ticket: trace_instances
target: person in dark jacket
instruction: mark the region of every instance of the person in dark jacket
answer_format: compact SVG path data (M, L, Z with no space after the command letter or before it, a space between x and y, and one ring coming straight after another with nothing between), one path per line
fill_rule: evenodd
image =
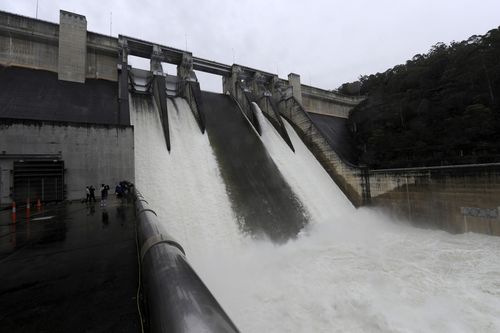
M124 191L121 185L117 185L115 188L115 193L116 197L121 198L123 195Z
M106 206L107 197L108 197L109 186L104 184L101 184L101 206Z
M90 197L89 198L89 202L93 202L92 201L95 203L96 202L95 193L95 189L92 184L89 188Z

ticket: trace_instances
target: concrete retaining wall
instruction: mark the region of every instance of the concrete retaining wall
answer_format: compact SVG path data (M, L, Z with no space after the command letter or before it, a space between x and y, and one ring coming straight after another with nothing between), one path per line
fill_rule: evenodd
M4 158L9 154L60 154L65 164L65 181L67 194L66 199L72 200L83 198L85 194L85 186L92 185L97 188L103 183L108 183L112 189L120 180L128 180L134 183L134 142L132 126L113 126L67 123L24 121L14 121L0 120L0 152L4 157L0 156L1 181L0 186L0 205L5 205L11 202L9 195L12 178L13 159Z
M118 51L119 47L117 38L112 37L90 32L87 32L87 45L86 68L86 77L88 78L103 79L117 82L118 78L117 66L118 62Z
M302 103L305 109L309 112L313 113L344 118L348 118L350 110L354 107L351 106L340 104L334 101L330 101L316 98L309 95L302 94Z
M346 96L330 91L304 85L301 85L301 95L302 101L301 103L307 112L309 112L344 118L348 118L350 110L362 101L365 97L356 97Z
M472 232L500 235L500 164L492 164L488 165L480 165L445 167L383 170L370 170L370 186L373 205L385 209L399 217L406 219L418 225L440 228L453 233Z
M67 28L66 33L62 33L60 38L60 26L56 24L0 11L0 64L6 66L16 66L47 70L61 74L63 79L68 79L78 82L82 82L84 78L93 78L117 81L118 45L118 39L82 30L84 17L80 29L76 29L70 24L63 24L63 28ZM64 45L64 51L60 52L59 45ZM59 64L60 57L66 64ZM76 43L75 36L79 38L79 43Z
M57 47L59 30L57 24L46 22L4 12L0 12L0 63L6 66L20 66L53 71L57 72L57 67L58 51Z
M80 15L60 10L59 40L58 49L58 76L59 80L63 80L82 83L85 83L86 63L86 46L87 22L85 17Z

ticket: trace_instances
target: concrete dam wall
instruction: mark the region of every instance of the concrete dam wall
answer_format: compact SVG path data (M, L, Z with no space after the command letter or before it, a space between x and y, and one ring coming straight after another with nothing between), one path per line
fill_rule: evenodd
M106 171L101 174L111 183L120 177L134 181L133 158L133 129L130 123L129 92L151 95L158 108L167 146L170 151L169 114L174 111L165 102L168 97L180 96L187 100L202 132L205 130L206 113L214 107L204 100L194 70L220 75L224 91L234 99L253 125L258 128L251 104L255 102L293 150L281 117L286 118L338 186L355 206L370 205L385 207L414 222L429 220L434 225L453 232L473 231L497 234L498 220L494 207L498 207L498 193L497 170L491 167L471 167L465 177L462 167L449 167L447 172L432 170L369 170L356 164L355 152L346 139L349 135L345 121L351 109L363 100L364 96L350 97L330 91L301 84L299 75L292 73L285 80L274 74L235 64L227 65L195 57L189 52L121 35L115 38L87 31L86 17L61 10L59 24L47 22L0 11L0 117L4 126L1 134L3 147L2 196L0 204L7 205L12 197L14 160L41 156L46 159L55 158L64 162L67 171L65 199L74 199L82 196L79 192L84 183L101 181L95 170L81 174L79 156L87 156L90 169L94 164L117 173L116 177ZM130 55L151 59L150 71L133 70L127 61ZM105 157L92 150L96 137L102 150L114 155L104 165L100 161ZM177 65L177 76L167 75L162 70L161 62ZM75 154L71 146L79 144L81 154ZM40 128L35 136L31 130L36 125ZM19 130L27 139L14 135ZM37 149L29 148L34 141ZM486 185L487 191L478 190ZM483 198L475 201L471 197Z
M117 81L118 47L118 39L100 34L88 32L85 17L77 14L61 11L60 16L60 25L53 23L0 11L0 64L7 66L15 66L46 70L61 74L60 79L78 82L82 82L87 78L103 79L113 81Z
M31 160L47 159L52 160L63 160L66 171L64 175L65 189L65 199L72 200L78 200L85 197L85 187L92 184L96 189L102 183L113 185L123 180L134 180L134 149L133 128L129 126L93 125L44 121L14 120L0 119L0 131L2 140L0 140L0 163L1 179L0 188L0 205L10 204L12 198L11 194L14 179L12 178L13 162L21 160L27 163ZM44 199L32 192L31 200Z
M129 115L125 113L120 114L118 106L118 86L116 82L92 79L87 79L86 84L58 80L57 73L45 70L35 70L27 68L0 66L0 118L43 120L95 124L113 124L130 125Z
M406 219L417 225L428 227L435 227L455 233L472 232L482 233L500 236L500 164L491 164L489 165L477 165L425 168L382 170L370 170L371 201L374 206L381 207L400 218Z

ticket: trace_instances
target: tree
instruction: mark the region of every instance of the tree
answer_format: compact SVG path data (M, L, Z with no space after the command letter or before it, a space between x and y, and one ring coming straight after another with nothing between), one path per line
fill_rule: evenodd
M373 167L413 166L418 165L439 165L445 163L472 163L487 159L489 161L500 161L500 103L498 95L500 88L500 29L489 30L484 36L475 35L462 42L453 41L448 45L441 43L434 44L427 54L417 54L404 64L397 65L382 73L360 76L360 93L366 95L367 99L351 111L350 122L356 125L356 131L353 136L359 151L361 161ZM343 84L339 90L348 92L348 84Z

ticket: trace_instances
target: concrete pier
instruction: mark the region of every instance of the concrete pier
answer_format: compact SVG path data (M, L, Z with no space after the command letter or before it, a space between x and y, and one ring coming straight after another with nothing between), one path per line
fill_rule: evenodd
M59 38L58 57L58 79L68 81L83 83L85 82L87 35L87 22L84 16L61 10L60 13Z
M140 332L136 295L138 283L138 263L135 236L136 223L133 202L115 198L111 195L106 208L101 208L99 203L89 205L78 202L54 204L38 211L34 206L28 215L25 207L17 207L16 224L12 221L11 211L0 211L0 331L6 332Z

